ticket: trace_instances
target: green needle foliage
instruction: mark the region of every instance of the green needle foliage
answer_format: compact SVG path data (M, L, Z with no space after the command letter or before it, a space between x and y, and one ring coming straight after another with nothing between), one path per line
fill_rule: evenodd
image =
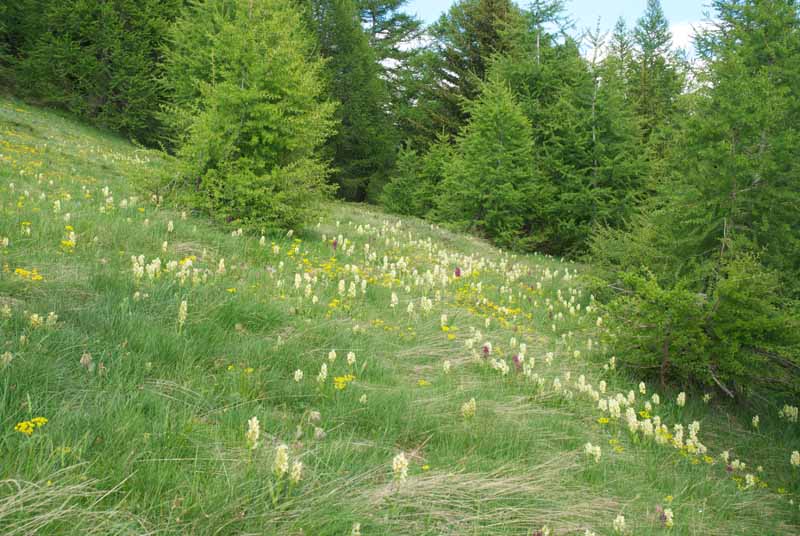
M435 202L443 195L445 169L454 157L454 152L449 135L440 134L435 143L430 146L427 152L421 154L411 147L406 147L401 150L398 156L397 168L391 182L387 184L383 191L381 202L390 210L399 214L409 215L425 218L435 218Z
M181 0L120 0L112 2L100 2L92 0L67 0L56 2L22 0L2 16L6 27L0 36L11 59L10 73L11 83L19 93L44 104L63 108L105 127L119 131L142 142L156 144L161 141L163 132L158 117L159 107L166 102L164 91L157 80L162 72L160 50L171 24L179 12L182 4Z
M529 236L531 223L536 219L536 207L545 205L542 201L551 195L541 180L537 181L533 155L533 136L530 124L504 81L497 79L486 83L480 97L469 106L470 121L462 130L456 143L454 158L445 165L441 195L437 201L436 217L458 228L472 230L484 235L503 247L516 247Z
M800 17L794 2L777 0L755 4L715 2L721 22L700 37L700 52L709 66L679 134L680 146L672 149L656 196L645 204L628 232L600 231L593 245L594 258L609 269L612 283L618 276L623 291L609 306L620 324L616 343L624 359L642 367L659 370L663 382L673 374L683 379L716 386L731 395L745 395L759 383L796 392L799 388L797 370L800 363L797 308L800 249L797 211L800 195L797 186L800 106L796 97L800 91Z
M174 98L172 115L179 128L179 155L184 163L181 179L188 187L197 190L197 202L218 218L246 225L290 228L307 220L317 206L333 189L326 184L327 167L319 158L319 150L332 130L333 105L323 101L322 62L312 57L314 42L290 0L208 0L194 3L173 28L166 56L166 83Z
M333 178L339 186L339 195L348 200L362 201L376 198L384 183L388 170L392 169L398 142L389 111L389 93L385 80L380 77L383 70L378 62L377 52L370 45L370 38L362 27L359 10L354 0L325 0L310 2L311 25L315 28L322 57L326 59L324 74L329 98L337 104L335 119L338 127L327 143L326 152L333 164Z

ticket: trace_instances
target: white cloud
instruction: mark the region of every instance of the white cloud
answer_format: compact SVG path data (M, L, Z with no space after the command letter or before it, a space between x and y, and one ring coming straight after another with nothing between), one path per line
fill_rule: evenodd
M696 33L710 27L713 23L708 21L698 20L693 21L686 21L674 23L669 26L673 37L673 46L676 48L683 48L690 56L694 56L694 44L693 40Z

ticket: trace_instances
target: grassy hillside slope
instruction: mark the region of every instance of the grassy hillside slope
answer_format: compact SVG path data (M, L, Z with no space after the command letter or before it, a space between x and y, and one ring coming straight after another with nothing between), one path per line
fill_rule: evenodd
M800 471L789 463L792 450L800 448L797 423L779 417L777 407L753 426L748 412L736 414L691 392L681 407L677 395L620 374L596 342L603 325L591 297L581 290L578 266L542 257L509 255L476 240L359 206L331 204L311 228L280 236L251 236L213 225L209 220L161 203L136 186L153 173L170 172L170 159L47 112L0 99L0 529L1 534L532 535L599 534L673 535L798 534Z

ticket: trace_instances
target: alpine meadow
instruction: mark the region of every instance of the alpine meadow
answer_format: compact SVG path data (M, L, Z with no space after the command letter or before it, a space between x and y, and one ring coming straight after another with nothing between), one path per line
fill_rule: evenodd
M639 17L582 29L571 18L577 8L562 0L455 0L429 25L414 15L406 0L22 0L0 3L0 535L571 536L800 535L800 4L795 0L710 0L688 50L677 47L660 0L642 0Z

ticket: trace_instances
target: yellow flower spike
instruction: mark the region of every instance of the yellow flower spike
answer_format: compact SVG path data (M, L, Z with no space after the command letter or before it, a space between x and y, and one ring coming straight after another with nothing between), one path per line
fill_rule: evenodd
M418 385L421 387L423 387L431 385L432 384L428 381L424 379L419 379L418 381Z

